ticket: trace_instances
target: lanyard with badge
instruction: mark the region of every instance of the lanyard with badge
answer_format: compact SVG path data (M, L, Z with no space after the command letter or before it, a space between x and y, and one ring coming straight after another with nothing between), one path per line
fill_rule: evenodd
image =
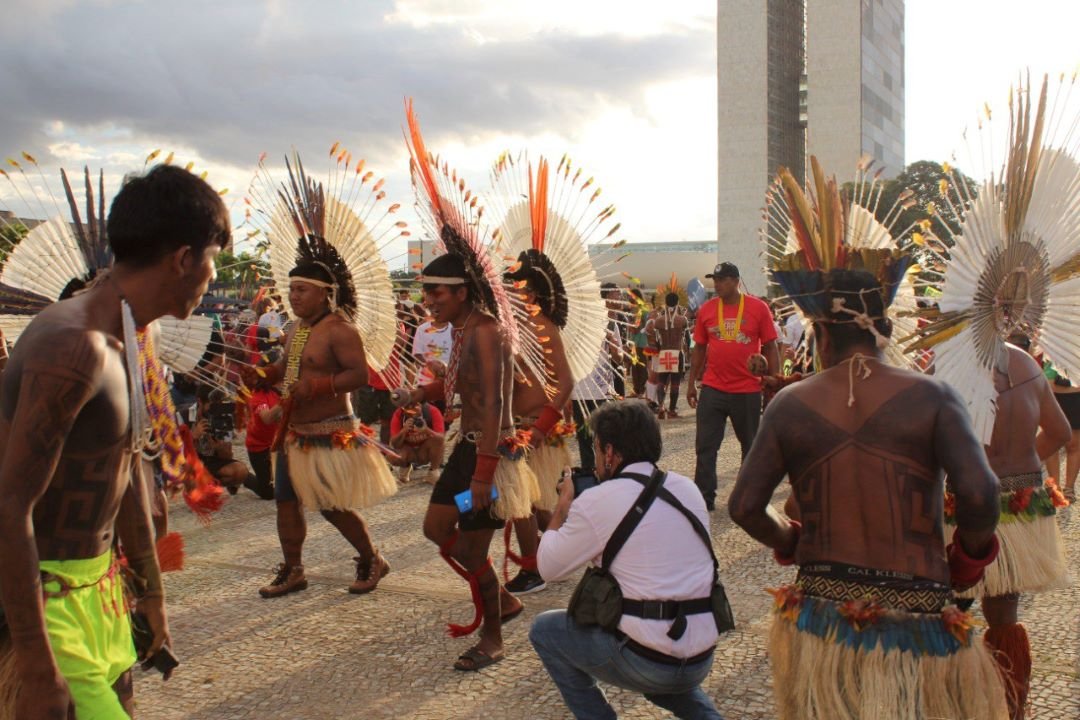
M726 341L735 341L745 343L749 341L741 332L741 327L745 302L745 294L740 293L740 298L736 316L732 330L729 332L726 327L724 320L723 313L724 304L722 300L718 300L716 312L717 313L716 324L714 332L717 338Z

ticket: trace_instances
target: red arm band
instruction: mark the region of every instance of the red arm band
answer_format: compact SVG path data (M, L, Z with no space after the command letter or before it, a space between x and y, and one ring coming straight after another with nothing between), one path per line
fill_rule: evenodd
M777 563L783 566L789 566L795 563L794 549L790 555L783 554L778 550L774 549L774 558ZM797 549L799 535L801 534L801 523L796 520L789 520L791 528L792 526L796 534L796 539L795 546Z
M562 420L562 413L552 405L548 404L543 407L532 429L538 431L546 437L558 422Z
M427 385L421 386L422 398L423 402L432 402L445 399L445 382L441 379L437 379Z
M946 549L951 578L951 584L955 587L963 589L973 586L982 579L986 567L996 559L1000 546L996 534L990 542L990 547L984 558L978 559L971 558L964 550L958 541L949 544Z
M473 481L483 484L492 484L497 466L501 457L499 454L478 453L474 472L472 477Z

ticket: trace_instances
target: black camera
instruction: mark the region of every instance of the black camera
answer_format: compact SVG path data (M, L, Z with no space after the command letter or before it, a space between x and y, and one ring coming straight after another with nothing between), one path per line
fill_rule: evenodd
M599 480L593 471L587 471L577 467L571 468L571 477L574 487L574 497L577 498L584 492L594 487L599 484ZM560 483L564 480L560 480Z
M423 429L427 426L424 419L422 416L418 416L413 419L413 425L414 429L419 430Z
M235 403L225 400L216 400L211 402L206 413L210 434L215 440L221 441L230 440L235 430Z

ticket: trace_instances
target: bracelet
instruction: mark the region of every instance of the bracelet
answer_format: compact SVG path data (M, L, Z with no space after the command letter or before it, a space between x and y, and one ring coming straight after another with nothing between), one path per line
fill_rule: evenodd
M472 476L473 481L483 484L492 484L497 466L501 457L499 454L482 453L478 452L474 472Z
M780 566L789 566L795 563L795 553L794 549L790 555L782 554L779 549L774 549L773 553L774 559ZM799 536L801 535L801 530L802 526L800 522L796 520L789 520L790 526L795 530L796 536L796 548L797 548Z
M548 404L543 407L537 419L533 424L532 429L539 432L541 435L546 437L558 422L562 420L562 413L552 405Z
M949 566L952 585L963 588L973 586L982 579L986 567L997 558L1000 548L999 541L996 534L991 538L989 550L983 558L976 559L969 556L963 548L959 541L954 541L947 546L946 551Z

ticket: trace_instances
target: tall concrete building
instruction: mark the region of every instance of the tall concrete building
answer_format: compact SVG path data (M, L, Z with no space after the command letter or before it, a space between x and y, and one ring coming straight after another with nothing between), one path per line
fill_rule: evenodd
M751 292L763 293L765 286L758 240L766 188L779 167L785 166L802 178L809 153L817 155L826 169L842 181L851 179L857 160L867 153L891 176L903 169L904 153L903 0L718 0L717 29L718 83L718 256L738 264Z
M887 176L899 174L904 167L904 0L807 0L806 27L807 44L806 62L808 154L816 155L827 172L835 173L840 181L853 180L855 164L862 155L870 155Z

